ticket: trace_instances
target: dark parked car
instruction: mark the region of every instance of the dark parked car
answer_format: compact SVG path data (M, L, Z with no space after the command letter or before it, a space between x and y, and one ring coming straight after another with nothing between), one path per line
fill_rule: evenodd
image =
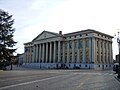
M114 63L113 70L113 72L114 70L117 74L118 72L119 63Z

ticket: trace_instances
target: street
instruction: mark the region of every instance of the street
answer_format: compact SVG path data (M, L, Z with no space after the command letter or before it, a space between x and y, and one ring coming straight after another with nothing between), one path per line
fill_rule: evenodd
M106 71L98 70L45 70L27 69L19 69L21 70L5 71L0 71L0 90L120 90L120 82L114 77L116 76L112 70L104 70Z

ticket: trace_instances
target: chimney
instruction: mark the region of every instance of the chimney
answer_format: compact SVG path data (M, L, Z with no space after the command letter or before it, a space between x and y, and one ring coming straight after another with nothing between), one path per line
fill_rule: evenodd
M59 31L59 34L62 35L62 31Z

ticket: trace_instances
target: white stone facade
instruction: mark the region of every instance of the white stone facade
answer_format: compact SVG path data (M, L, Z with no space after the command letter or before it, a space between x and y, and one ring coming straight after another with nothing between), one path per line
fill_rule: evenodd
M39 68L82 68L97 69L101 69L112 68L113 57L112 48L112 39L113 37L109 35L93 30L90 29L79 31L78 32L74 32L66 34L62 34L61 30L59 33L55 33L47 31L44 31L40 34L34 39L30 42L24 44L25 50L24 54L24 58L26 62L24 64L25 66Z

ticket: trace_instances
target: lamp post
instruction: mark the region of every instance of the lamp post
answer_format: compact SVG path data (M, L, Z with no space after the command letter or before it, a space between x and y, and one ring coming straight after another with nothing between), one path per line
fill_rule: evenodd
M120 32L118 32L117 43L118 43L119 53L119 59L118 64L119 62L118 71L118 76L116 77L120 78L120 39L119 34Z

